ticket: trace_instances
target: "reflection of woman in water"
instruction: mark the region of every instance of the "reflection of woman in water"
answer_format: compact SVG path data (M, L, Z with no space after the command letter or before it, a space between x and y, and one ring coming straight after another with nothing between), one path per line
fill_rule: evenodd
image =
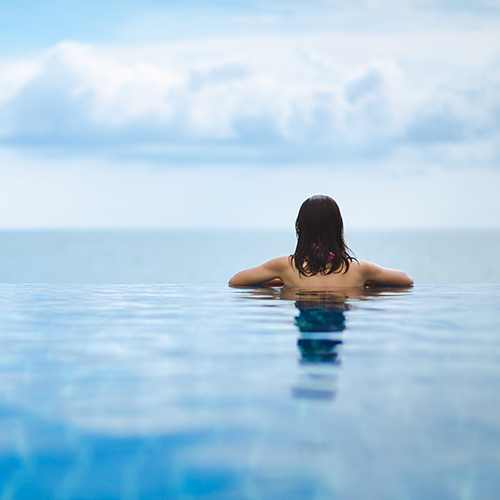
M241 297L245 299L260 299L291 301L299 311L293 321L299 332L296 342L300 353L299 363L296 380L292 385L292 395L297 398L332 400L339 390L339 380L344 330L348 327L348 311L354 309L362 302L385 297L393 297L401 293L406 293L411 287L375 287L304 289L289 287L280 288L254 287L241 292Z
M295 304L300 314L294 318L300 333L297 343L300 353L300 366L297 380L292 387L292 393L294 397L319 399L333 399L338 389L338 371L340 363L340 351L342 344L342 334L346 326L345 311L349 309L345 295L332 290L297 290Z
M345 330L345 318L344 311L348 310L348 305L343 302L337 301L321 301L315 298L317 300L298 299L294 305L299 309L300 313L295 322L300 332L317 332L340 331Z
M295 319L295 323L301 333L297 342L301 355L302 362L338 362L339 354L339 348L342 343L341 334L344 330L346 320L344 312L349 309L343 297L326 292L320 295L315 292L313 296L309 293L300 293L294 305L299 309L299 314Z
M302 204L296 222L297 243L294 255L278 257L256 267L241 271L230 279L229 285L249 286L264 285L306 288L345 287L362 287L369 284L391 286L407 286L413 284L413 280L403 271L385 268L373 263L356 259L351 256L343 238L343 223L339 207L333 199L327 196L313 196Z

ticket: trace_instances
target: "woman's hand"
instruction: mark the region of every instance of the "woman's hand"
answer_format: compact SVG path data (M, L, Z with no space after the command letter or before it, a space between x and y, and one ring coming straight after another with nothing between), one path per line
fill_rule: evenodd
M271 280L262 284L261 286L266 287L280 287L285 286L280 278L275 278Z

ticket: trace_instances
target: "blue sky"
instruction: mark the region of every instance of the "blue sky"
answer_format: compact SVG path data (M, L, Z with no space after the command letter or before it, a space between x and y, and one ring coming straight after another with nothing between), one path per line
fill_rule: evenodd
M42 2L20 1L0 8L0 227L290 227L302 199L319 192L330 194L340 202L347 224L356 227L499 227L500 217L497 191L500 186L500 1L369 0L348 2L334 0L298 1L141 2L51 1Z

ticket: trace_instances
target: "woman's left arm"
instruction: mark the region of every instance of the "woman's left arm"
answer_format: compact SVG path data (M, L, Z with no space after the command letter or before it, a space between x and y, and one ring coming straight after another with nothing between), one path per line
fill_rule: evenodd
M286 257L280 257L269 260L265 263L255 267L241 271L234 275L229 281L229 285L234 286L256 286L260 285L273 286L278 286L282 285L281 277L283 270L283 260L288 258Z

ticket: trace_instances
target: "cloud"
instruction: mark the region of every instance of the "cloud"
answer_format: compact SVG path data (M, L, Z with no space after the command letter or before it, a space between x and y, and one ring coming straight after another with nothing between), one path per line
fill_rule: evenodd
M241 227L293 227L293 214L306 196L326 191L338 199L350 224L358 227L403 226L499 226L497 191L500 160L500 50L498 46L498 3L494 0L412 0L404 3L394 0L319 0L306 4L297 0L225 2L149 2L104 2L91 1L83 7L51 1L43 3L12 2L2 10L3 27L0 38L6 48L0 61L0 220L5 227ZM273 204L271 218L268 203L255 203L256 196Z
M457 69L456 59L449 62L449 72L437 77L431 72L420 74L421 62L411 56L414 47L409 43L407 52L370 49L362 59L359 48L339 45L340 38L235 38L222 40L206 40L188 44L164 44L158 47L144 47L128 53L126 48L109 48L67 41L57 45L35 60L2 64L0 74L9 76L0 87L0 141L13 148L35 147L61 154L87 154L180 163L319 162L345 161L396 154L399 148L453 143L459 147L471 141L485 140L498 134L499 125L494 110L500 107L499 72L488 73L488 66L479 73L466 65ZM458 87L454 81L459 77L462 84ZM483 74L490 75L484 84Z

